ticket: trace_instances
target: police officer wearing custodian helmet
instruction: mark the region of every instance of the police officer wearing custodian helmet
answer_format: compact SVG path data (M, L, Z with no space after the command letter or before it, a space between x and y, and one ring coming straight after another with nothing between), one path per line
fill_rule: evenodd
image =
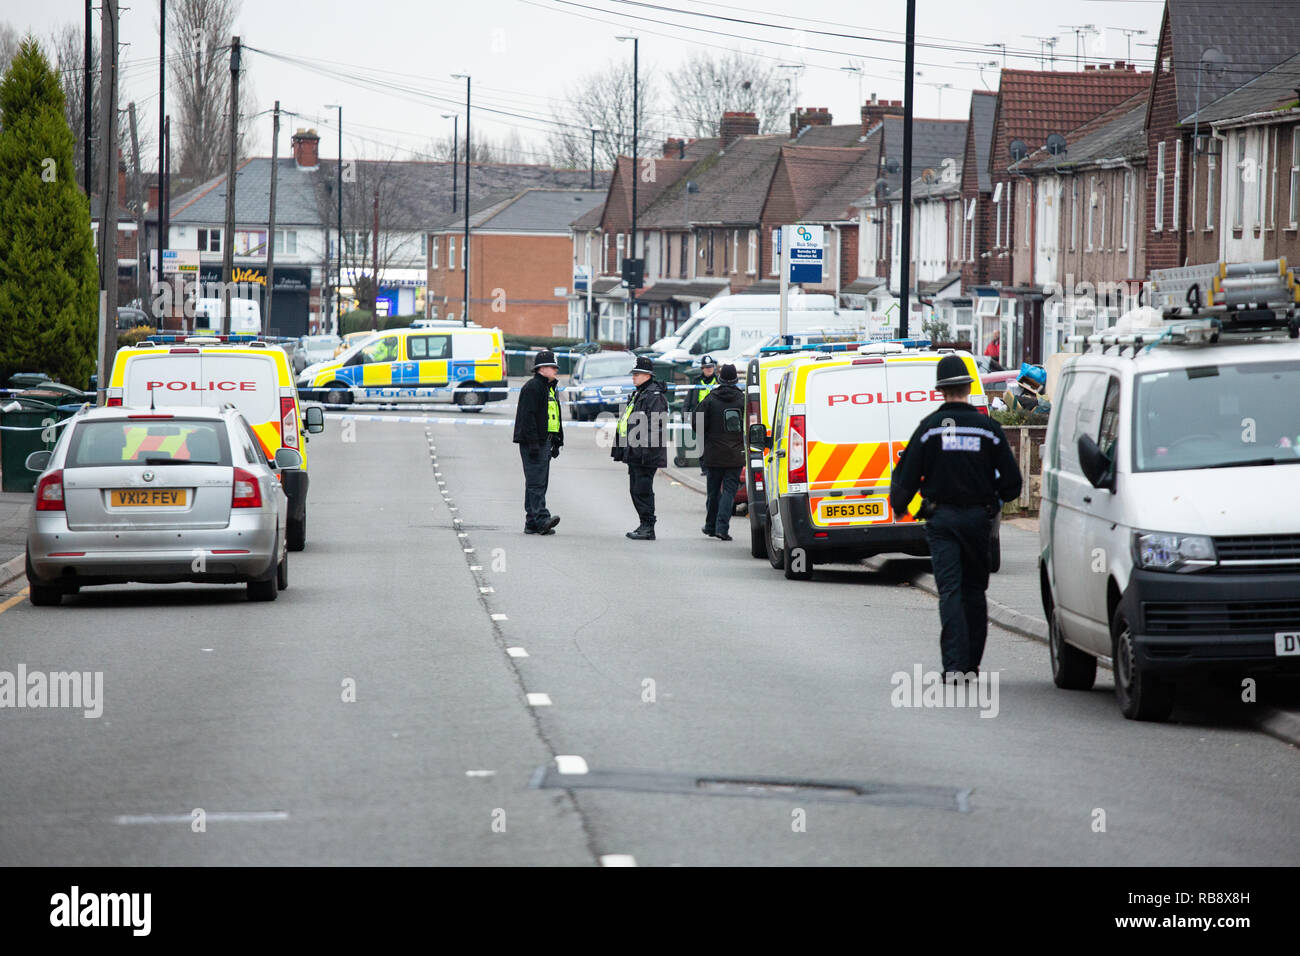
M559 402L556 394L558 367L554 353L549 350L540 350L536 356L533 377L520 389L513 441L519 445L525 480L525 534L551 535L560 521L559 516L549 513L546 502L551 459L559 457L564 441Z
M992 523L1002 503L1018 496L1023 480L1000 424L969 404L972 379L961 355L949 354L938 361L936 387L943 392L944 403L919 423L891 476L890 502L895 514L903 514L919 490L923 500L916 517L926 520L926 534L939 596L942 658L946 681L978 672L987 636L987 591Z

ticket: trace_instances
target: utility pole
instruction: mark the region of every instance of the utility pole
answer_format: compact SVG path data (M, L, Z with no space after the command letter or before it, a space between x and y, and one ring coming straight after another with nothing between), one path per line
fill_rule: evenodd
M84 48L83 103L83 155L84 161L83 172L84 188L88 202L93 192L92 159L92 91L93 87L92 78L92 6L93 0L85 0Z
M637 244L637 185L639 174L639 36L618 36L619 41L632 40L634 53L633 60L633 132L632 155L632 195L630 249L630 258L633 264L630 273L623 269L626 280L636 276ZM627 341L630 349L636 345L637 304L636 289L633 282L628 281L627 316L628 326Z
M377 186L374 193L373 208L372 261L371 303L372 331L377 331L377 306L379 282L379 245L378 241L379 233L379 190Z
M266 283L266 308L263 320L264 330L269 335L271 330L273 293L275 277L274 272L274 250L276 234L276 198L278 167L278 139L280 120L280 101L276 100L274 106L268 224L268 237Z
M222 271L223 303L220 332L228 335L232 328L231 302L231 287L234 268L233 260L235 216L239 75L241 50L239 37L233 35L230 58L230 85L228 167L226 186L225 226L223 232L223 264Z
M469 245L470 211L470 166L471 144L471 91L472 79L470 75L462 74L453 74L453 78L466 80L466 120L465 165L465 188L464 225L462 249L463 295L462 321L463 327L468 325L470 252Z
M159 277L162 282L162 268L161 264L164 252L167 248L170 216L170 118L168 115L164 120L162 137L163 143L161 156L163 163L159 176L159 194L160 240L158 249L159 267ZM183 300L181 306L181 328L185 328ZM197 297L197 285L198 277L195 276L195 293Z
M902 215L900 255L900 301L899 333L901 338L907 338L909 334L911 267L910 255L911 249L912 165L915 70L915 36L916 0L907 0L906 19L905 70L902 187L903 191L901 210Z
M130 132L133 155L133 190L136 216L137 270L137 292L143 304L148 299L148 288L145 280L147 253L147 243L145 237L144 193L140 162L135 103L131 101L128 106Z
M118 139L117 95L118 85L118 0L102 0L101 15L101 129L104 148L104 180L101 195L100 249L101 307L97 388L103 394L116 350L117 262L118 153L116 147Z
M165 131L167 124L165 104L166 50L166 0L159 0L160 35L159 54L159 99L158 186L158 194L156 258L156 269L155 280L159 283L164 283L163 258L168 242L165 226L166 186L166 140ZM164 324L160 321L159 328Z

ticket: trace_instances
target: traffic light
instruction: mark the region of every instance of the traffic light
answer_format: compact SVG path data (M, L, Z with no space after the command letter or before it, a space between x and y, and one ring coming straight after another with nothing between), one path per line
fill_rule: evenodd
M643 285L645 260L641 258L630 258L624 257L621 264L622 287L632 289L640 289Z

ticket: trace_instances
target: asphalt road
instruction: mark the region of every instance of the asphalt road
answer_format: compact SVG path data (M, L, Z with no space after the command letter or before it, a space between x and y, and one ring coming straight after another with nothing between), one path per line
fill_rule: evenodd
M573 429L552 473L550 507L564 519L553 537L524 536L520 464L507 427L356 422L352 431L331 415L325 435L313 438L309 549L290 558L291 587L272 605L247 604L241 588L178 586L91 589L51 610L18 603L0 614L0 669L104 671L104 714L95 720L69 710L0 710L0 864L596 864L635 860L639 865L776 864L1292 864L1300 862L1300 754L1224 712L1183 710L1174 724L1135 724L1119 716L1105 671L1091 694L1053 688L1044 645L993 629L983 667L999 676L997 709L894 707L894 673L939 669L935 600L904 583L905 564L820 570L814 582L791 582L749 555L742 518L730 544L701 536L703 498L660 474L658 542L629 542L622 535L636 524L625 476L589 429ZM474 420L510 418L509 408L494 406ZM192 831L194 808L207 812L207 832Z

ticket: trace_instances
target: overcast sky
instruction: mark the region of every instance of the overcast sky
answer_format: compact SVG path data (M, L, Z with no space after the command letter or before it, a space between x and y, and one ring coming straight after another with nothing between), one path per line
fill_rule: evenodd
M616 34L639 33L642 74L654 73L669 90L672 71L693 51L741 50L769 63L805 64L797 79L799 104L829 108L838 123L857 118L860 79L842 66L860 65L863 97L902 98L904 7L902 0L831 0L799 5L801 19L792 19L788 0L646 0L633 3L616 0L243 0L237 30L245 46L301 59L303 66L248 51L244 63L260 111L281 100L282 108L305 116L282 122L281 156L293 127L308 125L321 130L323 157L337 155L336 125L325 103L342 103L345 155L403 154L449 131L440 114L464 110L464 82L449 78L453 72L473 75L474 130L500 139L515 127L526 145L542 154L554 105L578 78L615 58L631 58L631 44L616 41ZM1095 24L1099 33L1081 39L1085 57L1123 59L1129 42L1119 28L1147 30L1131 38L1133 59L1148 69L1163 7L1162 0L917 0L918 42L962 49L917 48L917 115L966 118L970 91L985 84L996 90L997 72L958 61L1002 61L1002 52L983 43L1006 43L1010 67L1038 68L1041 45L1032 35L1060 37L1055 48L1057 69L1074 69L1077 36L1066 25ZM157 0L125 0L122 16L122 104L135 99L143 125L152 130L157 124ZM43 39L60 24L84 20L82 0L0 0L0 18ZM271 117L255 118L254 154L270 155ZM667 7L786 26L774 29L664 11ZM677 132L670 117L646 118L642 125L666 133ZM365 79L406 87L408 91L376 90ZM818 35L817 29L877 40ZM525 114L526 119L491 113L486 108ZM952 83L942 94L935 88L926 83Z

